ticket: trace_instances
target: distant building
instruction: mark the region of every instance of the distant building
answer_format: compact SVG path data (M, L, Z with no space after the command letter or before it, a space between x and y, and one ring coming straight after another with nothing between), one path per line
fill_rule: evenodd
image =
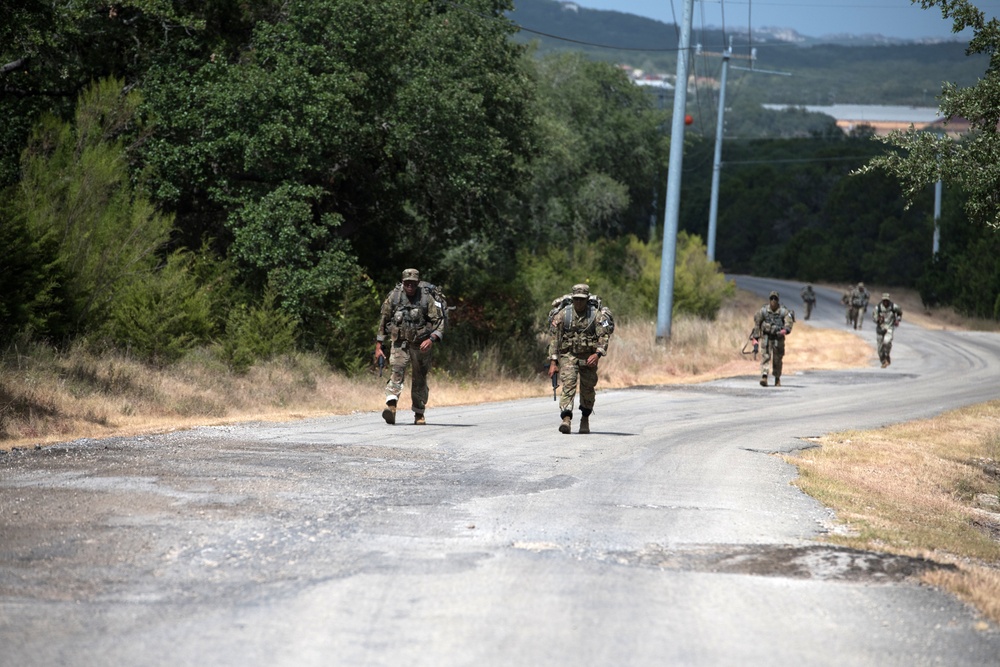
M885 135L894 130L907 130L911 125L918 130L930 130L939 129L951 135L955 135L968 128L968 124L950 123L944 125L937 107L924 107L877 105L858 105L840 104L823 106L819 105L784 105L766 104L765 108L779 110L790 108L799 108L832 116L836 121L837 126L847 133L866 126L871 127L877 135Z

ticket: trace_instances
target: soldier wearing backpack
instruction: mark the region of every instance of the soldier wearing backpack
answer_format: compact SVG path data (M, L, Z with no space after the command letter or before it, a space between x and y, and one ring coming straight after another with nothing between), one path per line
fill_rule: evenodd
M883 293L882 298L873 311L873 319L876 324L877 349L882 368L888 367L891 363L891 350L895 330L902 321L902 309L891 300L889 293Z
M552 338L549 348L550 367L548 373L551 378L558 371L562 390L560 401L561 433L570 434L574 399L579 386L581 418L579 433L584 434L590 433L589 417L592 413L596 397L597 372L599 359L607 354L609 341L614 329L613 317L609 309L603 306L596 296L591 295L588 284L578 284L573 286L571 294L556 300L549 316L549 325Z
M774 386L781 386L781 378L785 348L785 337L791 332L794 319L793 313L780 304L780 299L778 291L771 291L769 295L769 302L756 312L754 319L754 328L751 336L755 344L759 344L761 352L761 373L760 386L768 386L768 374L769 366L774 376Z
M443 338L447 308L436 286L421 281L419 271L411 268L403 271L401 283L392 290L382 304L376 339L375 360L385 357L384 345L387 338L391 345L389 358L390 378L386 385L386 400L382 415L387 424L394 424L398 400L403 387L407 367L412 365L412 378L411 399L415 425L422 425L426 423L424 414L429 394L427 376L432 366L432 347Z

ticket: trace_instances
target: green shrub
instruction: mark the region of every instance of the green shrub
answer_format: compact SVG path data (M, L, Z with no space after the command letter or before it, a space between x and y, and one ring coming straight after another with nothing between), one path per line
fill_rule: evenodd
M297 319L275 305L276 296L273 290L267 290L262 305L249 307L242 303L231 310L227 319L225 336L222 343L223 356L235 372L245 372L257 362L267 360L279 355L293 352L296 340Z
M120 289L108 308L108 318L100 331L117 345L144 359L162 364L175 361L195 345L208 341L215 330L213 316L214 304L211 292L199 284L192 269L196 259L191 253L179 251L171 255L160 269L153 273L141 274Z

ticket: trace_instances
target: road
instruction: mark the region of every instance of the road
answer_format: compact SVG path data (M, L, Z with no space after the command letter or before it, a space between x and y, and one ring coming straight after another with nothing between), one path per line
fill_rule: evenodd
M817 541L835 526L832 512L791 486L796 471L775 455L804 447L803 438L848 428L872 428L1000 397L1000 335L921 330L907 325L904 314L890 367L787 375L781 388L760 388L755 367L742 377L695 385L600 391L590 435L557 433L558 413L545 384L536 399L428 410L428 426L385 425L376 411L288 423L214 427L154 436L77 442L0 456L0 660L3 667L45 665L351 665L393 666L526 665L998 665L1000 631L953 598L916 581L929 562L835 548ZM844 328L838 294L821 290L812 325ZM764 295L774 286L797 298L798 286L740 277L739 284ZM869 322L858 336L875 338Z

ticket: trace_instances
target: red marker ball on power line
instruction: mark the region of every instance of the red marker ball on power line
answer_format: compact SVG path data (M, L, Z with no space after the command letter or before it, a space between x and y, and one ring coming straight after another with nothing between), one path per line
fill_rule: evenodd
M684 119L685 125L691 125L693 122L693 117L689 114L685 115Z

